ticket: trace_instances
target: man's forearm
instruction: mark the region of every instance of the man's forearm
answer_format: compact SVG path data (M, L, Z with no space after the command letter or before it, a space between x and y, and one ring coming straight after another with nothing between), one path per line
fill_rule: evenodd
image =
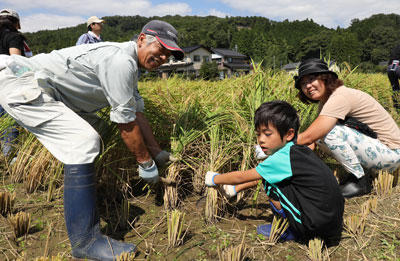
M141 163L148 161L152 158L151 157L146 147L139 125L134 121L134 122L119 124L118 125L119 131L120 129L121 136L124 142L130 151L135 155L138 162Z
M135 122L139 125L142 132L142 136L146 144L149 151L152 155L154 157L158 155L161 151L161 149L158 143L155 138L150 125L147 119L144 115L143 113L139 112L136 113L136 118Z

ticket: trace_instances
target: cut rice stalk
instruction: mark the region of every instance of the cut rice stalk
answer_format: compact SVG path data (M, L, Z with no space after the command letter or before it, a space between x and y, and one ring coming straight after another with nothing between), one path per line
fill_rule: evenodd
M12 212L12 209L14 205L16 195L15 191L14 193L6 192L0 192L0 214L2 215L6 215Z
M273 221L271 225L271 229L269 239L268 237L268 242L271 243L277 243L280 238L283 234L288 228L289 227L289 223L288 220L281 217L278 217L274 216Z

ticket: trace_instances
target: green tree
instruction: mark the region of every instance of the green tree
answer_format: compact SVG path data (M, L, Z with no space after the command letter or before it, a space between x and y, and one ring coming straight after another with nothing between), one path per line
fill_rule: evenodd
M329 31L323 31L323 32L304 38L300 43L299 51L296 56L297 60L300 60L313 57L315 58L319 58L321 56L328 56L330 55L329 50L328 48L331 41L331 38L333 33Z
M390 27L386 27L380 26L382 27L377 27L372 30L368 38L365 40L363 56L363 61L370 61L376 64L382 61L388 60L389 55L391 50L399 41L399 36L396 31L396 30Z
M331 53L331 58L337 62L341 63L342 62L347 62L353 66L358 65L361 61L362 47L355 33L347 32L338 32L335 34L333 34L329 48L329 52Z
M203 62L199 71L200 77L205 80L214 80L219 76L219 72L217 63L215 62Z

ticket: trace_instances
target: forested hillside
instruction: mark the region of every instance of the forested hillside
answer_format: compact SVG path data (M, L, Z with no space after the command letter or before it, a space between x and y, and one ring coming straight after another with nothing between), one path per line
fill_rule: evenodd
M300 61L303 57L324 55L338 62L347 62L353 66L358 65L365 69L371 69L380 62L387 60L391 48L400 41L400 15L394 14L378 14L364 20L354 19L348 28L330 29L317 24L311 20L297 21L287 21L277 22L261 17L232 17L222 18L211 16L206 17L190 16L175 16L153 17L148 18L139 16L119 16L103 17L106 21L102 36L105 41L125 41L131 39L134 34L139 33L142 26L152 19L160 19L168 22L175 26L180 34L180 45L184 47L201 44L208 47L235 48L240 52L247 55L257 62L262 62L265 67L277 67L290 62ZM25 34L35 54L74 45L79 36L86 31L86 25L82 24L75 27L55 30L48 30Z

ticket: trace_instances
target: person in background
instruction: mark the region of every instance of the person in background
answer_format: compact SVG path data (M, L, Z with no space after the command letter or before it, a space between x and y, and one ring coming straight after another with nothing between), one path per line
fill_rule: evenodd
M319 103L319 115L305 131L299 134L297 141L298 145L308 145L312 146L317 142L321 149L334 157L345 169L349 174L347 182L341 186L342 195L347 198L368 194L371 190L372 177L371 171L383 169L393 171L400 167L400 129L389 113L370 95L362 91L344 86L343 81L339 79L336 73L330 70L325 62L315 57L301 62L299 72L295 79L295 86L299 91L298 96L303 103ZM368 128L373 131L377 138L373 138L368 132L362 133L359 130ZM352 129L346 122L354 118L358 123ZM368 126L366 128L360 125Z
M221 190L229 197L234 196L240 191L257 185L259 179L263 180L270 205L275 214L288 219L289 223L289 229L281 235L281 240L294 240L305 243L316 236L323 239L327 245L336 245L339 241L341 236L344 206L344 201L337 182L331 170L313 151L306 146L300 146L295 143L299 127L299 119L296 111L291 105L284 101L272 101L264 103L256 110L254 119L258 145L267 157L255 168L244 171L237 171L221 174L210 171L206 173L205 184L209 186L223 185ZM271 229L271 224L257 226L257 233L269 237Z
M100 36L101 33L103 28L104 20L100 19L96 16L92 16L87 20L87 24L88 32L81 35L77 41L75 45L88 44L101 42L103 41Z
M17 30L21 29L20 22L20 18L17 12L11 9L2 9L0 12L0 54L5 55L20 55L28 57L32 57L32 53L29 48L26 42L26 38ZM3 155L7 158L13 154L13 147L19 134L16 123L5 130L5 132L1 134L1 147ZM8 115L0 105L0 117ZM16 158L15 156L11 161L11 163L15 162Z
M400 88L399 84L400 72L400 45L397 45L391 50L390 57L387 70L387 74L392 87L393 92L392 97L394 106L396 109L400 109Z
M100 230L100 220L96 207L96 176L94 162L101 149L100 136L91 119L96 118L96 112L110 105L110 121L117 124L122 139L127 147L135 156L139 166L138 175L148 183L155 183L159 181L158 169L164 166L171 158L168 152L161 150L143 113L144 107L143 99L137 95L137 74L139 67L149 70L154 70L167 61L171 54L178 60L183 60L184 53L177 43L178 37L176 29L168 23L154 19L144 26L136 42L131 41L120 43L108 42L80 45L53 51L48 54L40 54L28 59L21 56L8 56L0 57L0 92L0 103L9 114L23 127L36 136L54 157L64 163L64 216L73 257L83 259L107 261L115 260L122 252L135 252L135 245L117 241L102 234Z

